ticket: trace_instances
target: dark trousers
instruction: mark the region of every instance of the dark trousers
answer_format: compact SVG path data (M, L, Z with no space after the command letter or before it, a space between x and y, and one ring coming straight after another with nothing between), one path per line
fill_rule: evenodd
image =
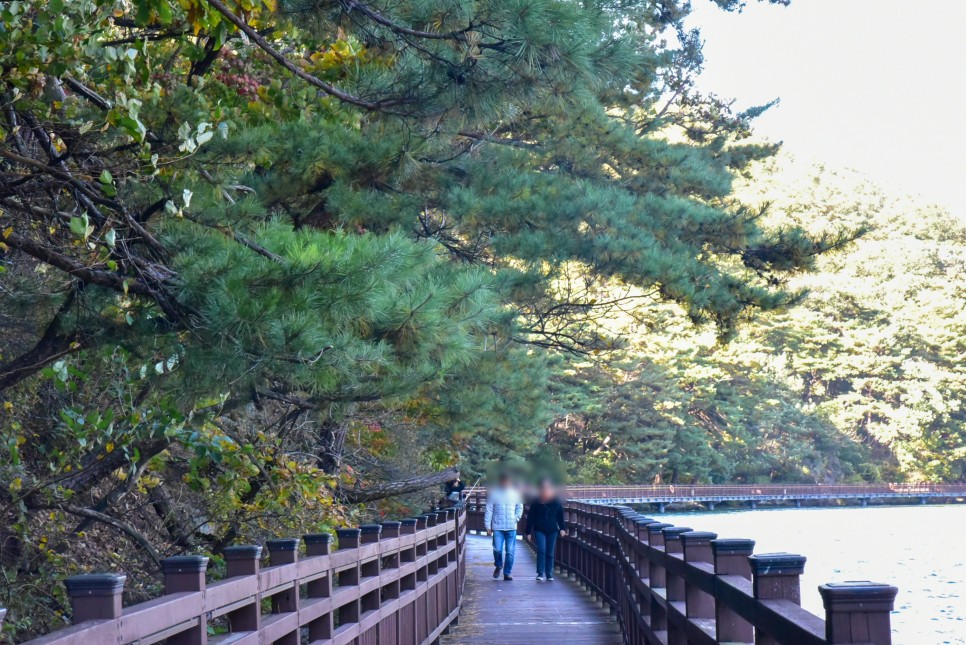
M548 532L543 532L538 530L533 532L534 542L537 550L536 561L537 575L545 575L549 577L553 576L554 566L554 551L558 535L558 531Z

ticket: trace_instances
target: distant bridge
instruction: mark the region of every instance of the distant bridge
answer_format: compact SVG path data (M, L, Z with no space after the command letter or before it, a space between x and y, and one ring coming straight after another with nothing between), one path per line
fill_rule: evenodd
M680 503L700 503L713 510L716 504L727 502L747 503L753 509L761 502L776 502L799 506L808 502L822 500L857 500L864 507L872 500L906 500L921 504L932 502L954 501L966 498L966 483L952 484L908 483L882 483L884 484L836 485L815 484L809 485L763 484L735 485L647 485L630 486L578 485L566 486L567 499L609 504L655 504L662 513L668 505ZM485 495L485 489L474 489L469 492L471 496Z

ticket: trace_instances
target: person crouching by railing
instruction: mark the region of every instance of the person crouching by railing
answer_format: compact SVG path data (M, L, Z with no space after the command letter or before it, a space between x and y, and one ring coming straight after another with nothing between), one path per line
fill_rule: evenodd
M556 490L552 482L548 478L540 481L537 499L532 502L528 512L525 533L531 536L537 552L536 557L536 581L553 581L555 544L558 536L562 537L567 534L563 507L557 496Z
M457 473L456 478L445 483L445 499L454 504L458 503L464 499L464 493L466 486L466 484Z

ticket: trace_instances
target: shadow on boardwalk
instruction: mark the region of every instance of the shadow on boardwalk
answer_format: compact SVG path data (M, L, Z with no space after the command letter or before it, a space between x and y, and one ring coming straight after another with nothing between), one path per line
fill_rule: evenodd
M470 535L467 539L467 576L462 610L458 625L440 640L443 645L473 645L477 644L524 645L543 643L586 645L617 645L622 642L618 626L594 600L573 581L560 576L553 582L536 582L534 555L524 543L518 541L512 582L493 580L493 558L490 538Z

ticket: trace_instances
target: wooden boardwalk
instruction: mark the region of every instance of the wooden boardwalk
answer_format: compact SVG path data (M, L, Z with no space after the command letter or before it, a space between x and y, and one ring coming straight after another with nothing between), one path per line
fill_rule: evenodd
M573 581L559 575L554 582L535 582L535 558L525 543L518 541L512 581L494 580L491 541L489 537L468 535L466 541L467 575L459 624L440 640L443 645L526 645L542 643L585 645L618 645L622 642L618 625L600 605Z

